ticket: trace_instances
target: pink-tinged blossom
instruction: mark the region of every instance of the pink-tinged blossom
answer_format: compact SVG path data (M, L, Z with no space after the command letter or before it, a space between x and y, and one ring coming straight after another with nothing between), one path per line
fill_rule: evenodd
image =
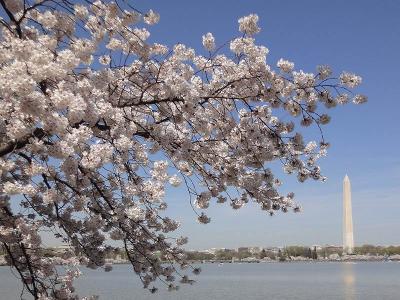
M102 65L109 65L110 61L111 61L111 57L108 55L102 55L104 56L100 56L99 61Z
M89 12L86 6L77 4L75 5L74 6L74 12L77 17L82 19L87 17L89 13Z
M363 79L359 76L352 73L347 72L343 72L340 76L340 82L345 86L350 88L354 88L360 84L361 84L362 80Z
M22 10L24 6L24 4L23 0L6 0L4 1L7 7L12 13L16 13Z
M368 101L366 100L368 100L366 96L364 95L356 94L358 95L355 95L352 101L354 102L352 103L358 104L362 104L366 102Z
M115 38L111 38L107 45L105 46L109 49L112 50L116 50L121 48L123 44L120 40Z
M281 58L277 63L277 67L279 67L282 71L286 73L290 73L293 69L294 67L294 63L287 60L285 60Z
M313 86L315 82L315 75L312 73L306 73L301 70L298 72L293 72L294 83L298 85L301 88L308 88L313 87Z
M329 123L331 118L330 116L326 114L322 114L319 118L319 123L324 125Z
M311 141L305 146L304 151L307 154L311 154L317 147L317 143L315 141ZM293 194L292 192L291 195ZM292 198L294 197L289 197Z
M206 224L210 222L211 220L211 218L210 218L205 214L202 212L198 217L198 219L199 223Z
M160 19L160 15L159 14L154 12L154 11L150 9L149 12L144 15L144 21L146 24L153 25L158 23Z
M38 13L38 22L40 22L45 28L50 29L51 29L56 25L58 21L56 16L55 15L55 14L50 11L46 11L42 14Z
M343 105L348 103L349 99L349 95L344 93L345 94L342 94L338 95L336 99L337 103Z
M135 221L145 220L145 215L143 210L140 207L134 206L127 208L125 212L127 217Z
M169 178L169 182L172 186L177 187L181 184L181 179L178 177L180 176L174 175Z
M239 31L244 33L248 35L253 35L261 31L260 27L258 27L257 23L259 18L258 15L254 14L250 14L250 15L243 17L238 20L239 26Z
M202 40L203 46L204 46L206 50L210 51L214 50L215 46L215 40L212 34L213 33L208 33L202 36Z
M320 80L323 80L328 78L332 75L332 71L330 67L331 66L325 65L321 65L317 67L318 75Z

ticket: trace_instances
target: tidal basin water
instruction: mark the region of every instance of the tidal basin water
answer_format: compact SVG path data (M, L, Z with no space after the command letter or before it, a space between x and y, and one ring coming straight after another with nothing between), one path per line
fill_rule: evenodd
M310 300L314 299L375 300L400 300L400 262L368 262L346 263L318 263L296 262L295 263L223 264L202 264L202 272L193 286L183 286L178 292L168 292L161 286L159 292L153 295L141 288L139 280L131 272L131 268L127 265L116 265L112 272L106 273L100 270L96 271L83 269L84 274L77 282L76 286L81 297L93 294L101 295L100 299L115 300L181 300L198 300L202 299L219 300L256 300L281 299ZM14 279L9 267L0 267L0 300L7 300L21 299L20 295L21 285ZM30 299L28 296L22 299Z

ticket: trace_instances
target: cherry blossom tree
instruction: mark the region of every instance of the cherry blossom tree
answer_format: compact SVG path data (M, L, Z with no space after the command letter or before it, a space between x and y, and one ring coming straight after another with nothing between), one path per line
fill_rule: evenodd
M365 102L367 97L351 92L362 81L359 76L346 72L334 76L328 66L319 66L313 74L294 69L294 63L281 58L274 67L267 63L268 48L255 44L254 35L260 31L257 14L238 19L240 36L218 47L212 33L206 33L202 38L205 56L180 43L170 48L161 44L148 42L150 25L157 23L161 17L153 11L141 13L128 2L53 0L0 0L1 10L0 68L0 242L6 254L6 259L21 279L25 290L36 299L77 299L72 282L80 273L77 265L112 270L105 262L105 256L121 245L145 288L155 293L155 281L161 281L171 290L178 289L177 282L184 284L193 282L187 275L201 271L187 264L182 246L188 239L169 236L180 226L178 222L166 216L165 187L170 185L187 189L188 197L199 222L206 224L211 220L204 212L210 202L227 203L235 210L251 201L271 215L276 211L300 210L291 193L285 196L278 192L279 181L269 168L272 163L279 162L286 173L295 174L301 183L307 179L324 180L316 161L327 152L328 144L321 133L314 141L303 141L302 129L311 125L319 129L331 120L324 110L352 101L357 104ZM61 257L45 257L40 231L50 231L60 242L70 246Z

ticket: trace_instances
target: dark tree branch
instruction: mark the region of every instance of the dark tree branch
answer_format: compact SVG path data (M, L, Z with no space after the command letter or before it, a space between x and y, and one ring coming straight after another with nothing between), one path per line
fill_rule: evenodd
M41 128L36 128L32 133L25 136L18 140L9 142L5 145L0 147L0 157L2 157L14 151L22 148L29 143L29 139L32 138L42 139L46 134L46 132ZM2 0L0 0L1 3Z
M22 38L22 31L20 26L20 22L16 20L14 16L10 10L7 7L4 0L0 0L0 3L7 15L10 19L15 25L16 27L16 31L18 35L19 38Z

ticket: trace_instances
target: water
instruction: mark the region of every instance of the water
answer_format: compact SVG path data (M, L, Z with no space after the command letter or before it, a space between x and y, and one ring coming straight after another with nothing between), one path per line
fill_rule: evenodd
M221 266L214 264L207 264L201 265L203 271L200 276L196 277L198 281L192 286L183 286L178 292L167 292L161 287L159 292L153 295L141 288L139 280L132 274L128 265L117 265L112 272L106 273L100 270L96 271L86 269L76 285L80 295L85 296L92 294L101 295L100 299L115 300L198 300L202 299L219 300L254 300L279 299L302 300L319 299L328 300L332 299L355 300L400 300L400 263L392 262L325 263L316 263L298 262L294 263L227 264ZM12 278L9 267L0 267L0 300L12 300L20 299L21 285Z

